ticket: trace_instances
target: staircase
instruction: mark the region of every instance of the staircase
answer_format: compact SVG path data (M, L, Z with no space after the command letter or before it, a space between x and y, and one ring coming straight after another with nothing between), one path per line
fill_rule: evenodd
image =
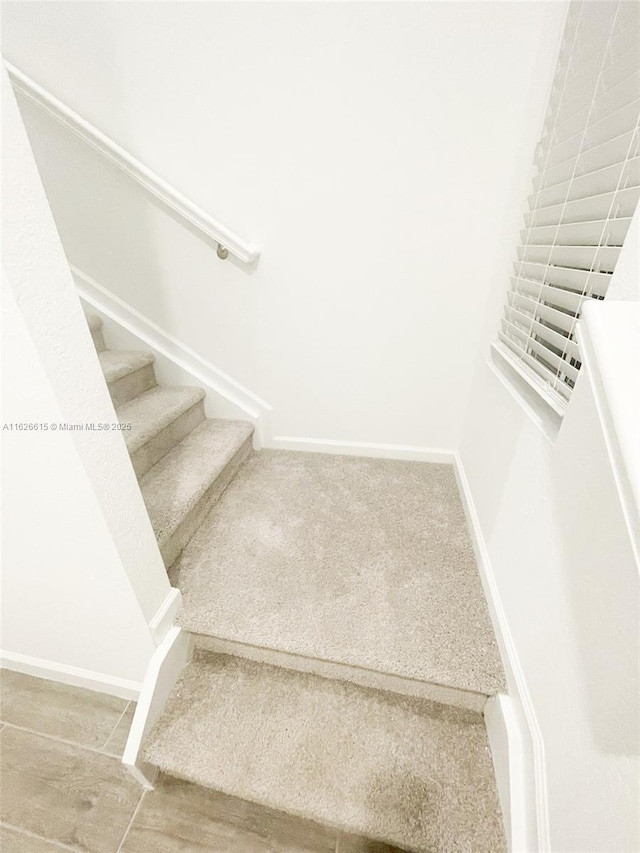
M178 623L195 637L195 651L144 747L144 759L168 774L278 810L408 850L436 853L501 853L506 847L482 711L489 696L505 691L504 678L451 466L267 450L252 453L252 425L205 418L202 389L157 387L151 354L106 350L100 318L87 318L119 420L132 426L123 433L155 534L172 582L184 595Z
M165 565L171 566L207 513L251 452L253 427L244 421L205 419L203 389L187 387L159 387L156 382L152 354L106 349L101 320L96 314L89 314L88 323L108 387L120 422L132 425L123 434Z

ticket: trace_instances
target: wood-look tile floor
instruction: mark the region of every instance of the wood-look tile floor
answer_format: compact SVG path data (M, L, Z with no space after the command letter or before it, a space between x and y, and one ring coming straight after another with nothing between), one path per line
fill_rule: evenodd
M90 853L394 853L394 847L348 835L163 775L153 791L144 793L120 762L135 707L133 702L4 670L0 672L0 781L2 786L0 837L1 853L55 853L62 850Z

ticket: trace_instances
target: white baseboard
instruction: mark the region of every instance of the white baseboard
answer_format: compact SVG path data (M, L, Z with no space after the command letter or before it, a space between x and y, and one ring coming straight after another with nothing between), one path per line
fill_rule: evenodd
M471 536L477 564L510 690L510 697L500 696L485 716L493 757L501 803L508 812L505 821L511 853L538 853L549 849L548 809L544 742L537 719L500 595L468 480L460 456L455 453L455 472Z
M66 684L116 696L121 698L137 700L143 685L138 682L62 664L55 662L6 651L0 651L0 666L6 669Z
M510 853L529 853L532 849L530 835L527 824L528 806L527 767L531 762L525 759L529 752L528 744L523 741L523 731L527 734L526 723L520 721L516 708L516 703L510 696L499 695L491 698L487 703L484 710L485 723L493 761L499 797Z
M162 371L163 367L170 383L177 381L201 385L207 393L205 404L208 416L242 417L252 421L256 428L256 447L264 446L270 436L270 405L145 316L71 263L70 268L82 300L91 306L105 320L110 321L156 356L159 380L163 381ZM112 327L106 327L107 337L116 332ZM117 346L122 346L122 341L115 340Z
M146 736L162 713L168 698L182 670L189 660L193 644L191 635L177 627L172 627L153 655L147 669L122 760L132 774L144 787L149 789L153 787L158 770L144 762L141 757L142 746Z
M179 589L171 587L164 600L154 615L149 623L149 627L157 644L162 643L173 625L174 618L180 607L182 602L182 596Z
M273 436L267 446L274 449L278 449L365 457L420 461L435 463L455 464L456 454L454 450L405 445L335 440L285 436Z

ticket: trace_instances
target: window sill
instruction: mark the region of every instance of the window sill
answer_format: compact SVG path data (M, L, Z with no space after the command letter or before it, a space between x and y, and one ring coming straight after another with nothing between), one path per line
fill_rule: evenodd
M552 398L545 387L504 347L498 342L492 342L488 364L501 383L527 415L543 433L548 440L553 443L557 437L567 405Z

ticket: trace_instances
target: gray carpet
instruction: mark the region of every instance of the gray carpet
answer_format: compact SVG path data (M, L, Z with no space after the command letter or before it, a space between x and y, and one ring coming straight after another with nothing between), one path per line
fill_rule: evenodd
M252 425L244 421L206 419L155 465L141 480L141 490L156 537L161 545L196 505L221 475L236 453L253 433Z
M181 588L185 602L180 624L196 633L483 693L505 691L504 677L451 465L443 465L263 450L248 460L184 551L171 572L172 582Z
M169 773L229 794L410 849L438 853L501 853L505 847L491 761L482 716L457 709L244 660L199 652L183 673L160 720L145 747L145 759Z

